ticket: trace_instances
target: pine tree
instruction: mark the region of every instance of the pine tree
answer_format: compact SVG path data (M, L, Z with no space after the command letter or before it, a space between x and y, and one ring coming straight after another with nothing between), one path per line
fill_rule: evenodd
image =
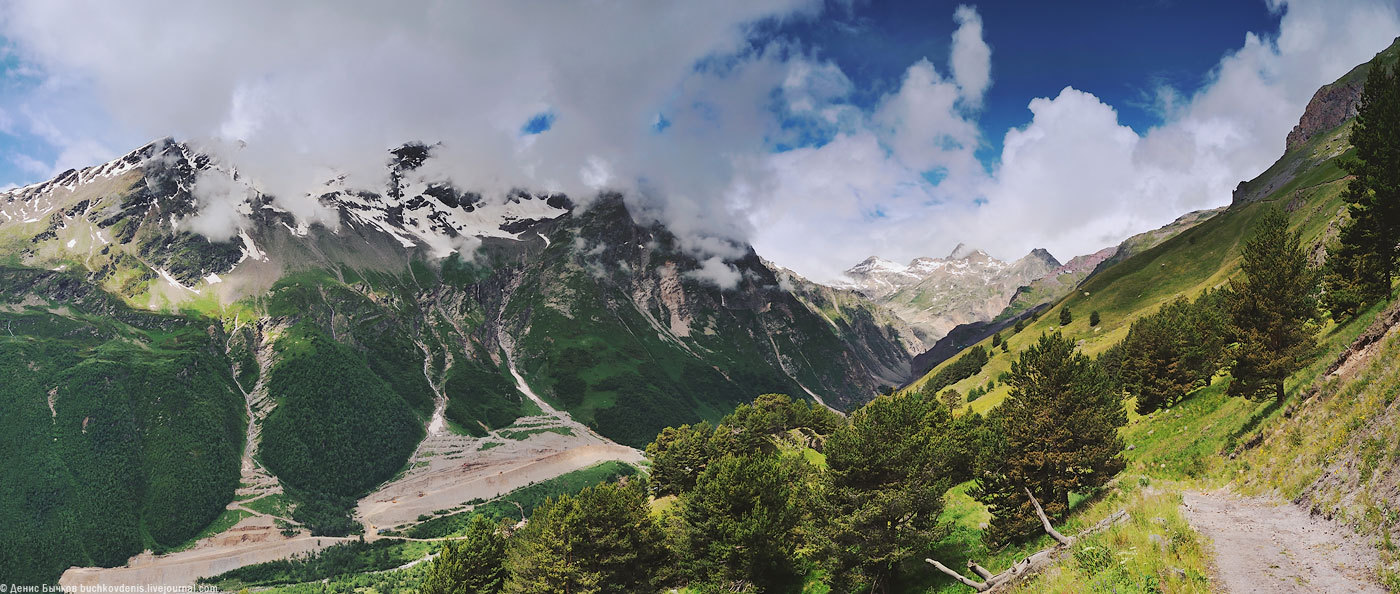
M662 532L652 516L643 488L636 483L626 485L606 483L585 489L577 495L548 500L534 511L527 525L508 544L506 563L510 576L504 591L515 594L622 592L656 591L659 573L667 562Z
M996 347L1000 346L1002 342L1002 338L1000 333L996 333L992 336L991 345L992 347Z
M1327 246L1327 258L1323 266L1321 279L1324 290L1321 296L1321 304L1335 321L1342 322L1354 317L1365 305L1378 299L1386 289L1379 280L1386 277L1379 258L1368 252L1367 245L1374 242L1355 236L1375 233L1365 228L1365 224L1371 222L1365 219L1352 219L1342 227L1338 239Z
M981 415L969 409L961 414L955 415L945 433L949 441L948 460L945 469L950 484L955 485L973 479L976 459L986 419Z
M1280 208L1272 208L1261 217L1256 232L1245 244L1242 255L1243 279L1232 279L1227 300L1232 330L1237 340L1229 394L1251 398L1284 398L1284 379L1303 365L1306 357L1315 347L1317 305L1312 293L1317 273L1309 268L1298 232L1288 232L1288 218Z
M1133 323L1119 353L1118 379L1125 390L1136 398L1136 409L1139 414L1147 414L1158 409L1175 404L1196 388L1206 385L1221 365L1226 331L1223 317L1218 308L1218 295L1209 292L1193 303L1181 296L1153 313L1143 317Z
M1098 310L1092 310L1089 319L1089 326L1093 327L1097 326L1101 320L1100 314Z
M693 489L699 476L711 462L727 454L739 455L774 450L772 436L797 428L808 429L819 435L828 435L845 423L843 418L828 408L802 400L794 401L785 394L762 394L750 404L741 404L714 428L707 422L663 429L646 449L647 456L652 462L650 486L652 494L658 496L683 494Z
M947 408L934 401L909 394L878 398L851 414L849 425L834 433L826 442L828 497L833 523L826 532L831 539L826 548L837 590L883 592L890 590L903 562L912 558L941 535L937 520L942 508L942 497L951 483L947 477L954 447L950 435L951 416Z
M953 388L947 388L940 396L941 401L951 410L955 409L963 403L963 395Z
M1013 365L1007 383L1010 387L1009 397L988 420L990 442L984 444L974 496L989 506L993 518L986 536L995 543L1030 535L1036 525L1036 517L1022 489L1030 488L1051 518L1062 518L1068 509L1070 491L1080 492L1101 486L1124 468L1118 431L1127 421L1120 397L1113 391L1110 379L1095 361L1076 351L1073 341L1057 333L1041 336L1037 343L1027 348Z
M493 594L501 591L507 575L504 565L505 557L505 540L500 526L477 514L472 520L463 538L447 542L433 563L422 585L421 594Z
M710 424L703 421L694 425L683 425L679 428L669 427L663 429L645 450L647 457L653 462L649 487L654 496L676 495L693 489L699 475L713 458L710 442L716 432Z
M1014 333L1018 333L1024 329L1025 325L1025 319L1020 319L1015 323L1014 328Z
M1067 306L1061 309L1059 316L1059 326L1068 326L1072 322L1073 318L1071 311Z
M796 461L771 454L729 455L713 462L700 477L694 490L683 497L680 504L679 551L692 587L738 591L751 587L760 592L785 592L800 584L801 576L797 562L797 550L801 542L799 528L805 515L799 496L799 485L805 480Z
M750 404L741 404L731 413L722 419L721 425L728 428L728 432L741 436L740 452L753 452L764 448L770 436L796 428L808 428L820 434L829 434L845 422L839 415L820 405L814 406L803 400L793 401L787 394L761 394Z
M1356 158L1344 162L1344 168L1353 176L1343 196L1348 204L1349 220L1342 227L1337 244L1330 246L1322 280L1325 288L1324 303L1335 319L1341 320L1352 316L1365 304L1392 297L1392 281L1400 271L1400 255L1396 252L1400 239L1400 79L1392 69L1373 61L1365 83L1349 141L1356 150Z

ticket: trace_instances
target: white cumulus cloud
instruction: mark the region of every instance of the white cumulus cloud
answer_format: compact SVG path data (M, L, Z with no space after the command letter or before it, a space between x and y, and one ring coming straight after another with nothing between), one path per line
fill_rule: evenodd
M492 197L514 188L567 192L584 202L601 190L622 190L639 218L664 221L705 264L701 274L722 286L734 280L728 265L750 241L764 257L821 281L874 253L897 261L946 252L961 241L1010 259L1044 246L1062 259L1096 250L1190 210L1227 204L1235 184L1259 173L1281 154L1285 137L1315 90L1386 46L1400 31L1395 5L1385 0L1268 0L1283 16L1278 34L1243 34L1239 48L1224 55L1199 89L1158 89L1163 123L1140 134L1121 124L1114 106L1077 88L1029 101L1028 122L1011 130L986 130L979 120L997 56L975 6L955 7L947 61L925 59L909 64L898 87L869 105L856 105L850 73L796 40L757 37L762 24L817 17L826 5L819 0L565 3L435 1L294 3L259 0L220 4L159 0L120 4L93 0L13 0L0 4L0 30L32 92L6 106L0 126L44 139L60 155L55 163L10 156L33 171L91 164L164 135L190 140L232 162L248 181L302 219L331 222L306 194L339 173L354 187L383 185L386 150L407 141L437 142L435 172ZM199 225L213 238L240 224L238 215L210 190ZM1004 137L1003 152L988 168L975 154L987 138ZM525 135L524 124L545 113L551 121L547 132Z

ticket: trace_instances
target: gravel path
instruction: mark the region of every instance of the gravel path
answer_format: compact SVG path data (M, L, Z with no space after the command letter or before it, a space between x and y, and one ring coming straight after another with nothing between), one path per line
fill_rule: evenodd
M1183 493L1183 507L1190 525L1213 541L1218 576L1225 592L1233 594L1269 593L1318 593L1383 594L1387 591L1375 581L1374 570L1378 563L1377 554L1365 539L1344 528L1312 515L1297 506L1259 498L1244 498L1220 492L1204 493Z

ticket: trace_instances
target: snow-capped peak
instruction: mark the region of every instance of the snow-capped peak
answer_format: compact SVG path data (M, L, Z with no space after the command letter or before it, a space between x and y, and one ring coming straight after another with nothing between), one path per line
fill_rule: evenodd
M875 256L871 256L859 264L849 270L867 273L883 272L890 273L902 273L908 271L908 267L893 261L885 259Z
M958 243L951 253L944 260L964 260L976 254L988 255L980 249L973 248L963 243Z

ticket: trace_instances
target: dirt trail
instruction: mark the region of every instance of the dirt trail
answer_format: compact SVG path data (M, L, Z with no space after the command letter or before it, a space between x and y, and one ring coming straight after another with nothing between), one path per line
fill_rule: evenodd
M1387 591L1376 582L1372 569L1377 566L1377 554L1365 540L1344 527L1337 526L1294 505L1258 498L1245 498L1222 492L1201 493L1183 492L1183 507L1190 524L1213 541L1216 566L1224 591L1234 594L1267 593L1338 593L1383 594Z

